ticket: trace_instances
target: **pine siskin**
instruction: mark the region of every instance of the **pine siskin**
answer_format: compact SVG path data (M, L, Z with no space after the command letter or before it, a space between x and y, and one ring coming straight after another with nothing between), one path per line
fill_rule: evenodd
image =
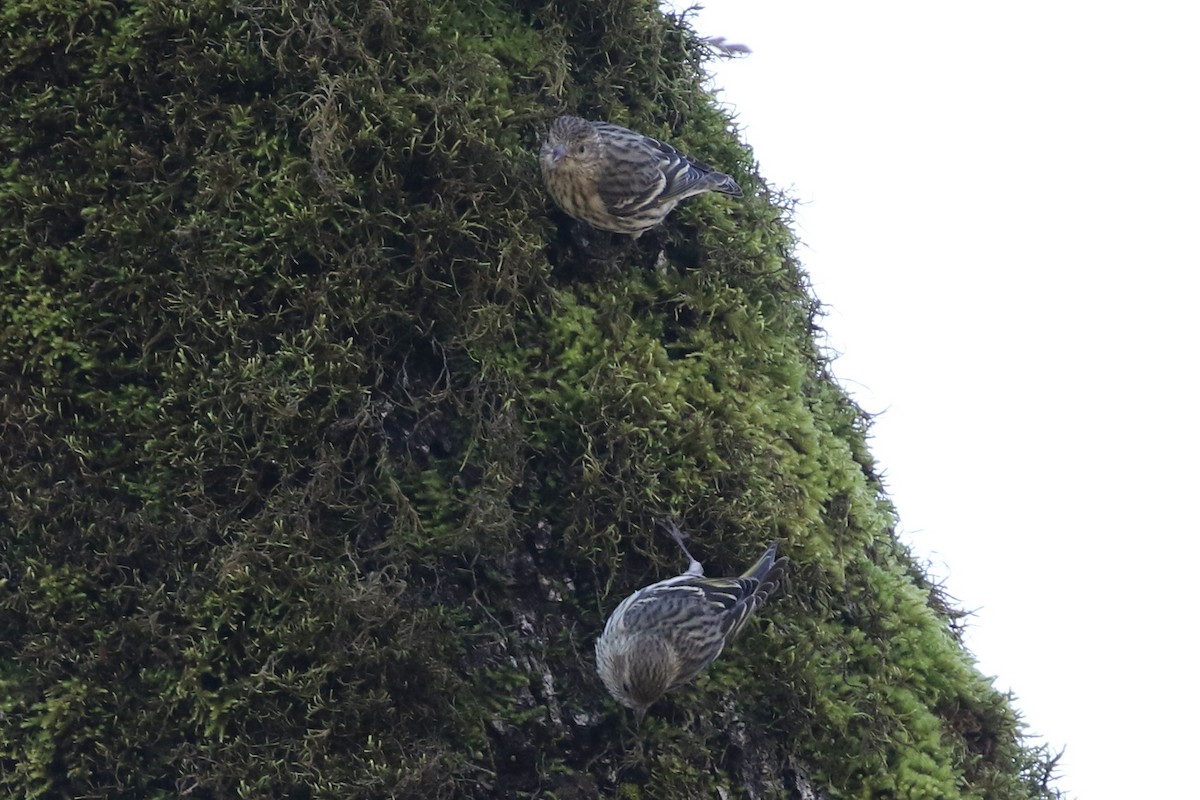
M683 542L684 535L673 523L663 523L689 558L689 568L682 574L635 591L614 610L596 644L597 671L610 694L622 704L633 709L640 723L648 707L665 693L692 680L709 665L778 586L787 557L776 558L776 544L771 544L757 562L740 576L728 578L704 578L702 565L691 556Z
M544 184L555 202L570 216L596 228L636 236L660 223L684 199L710 190L740 198L742 190L731 177L683 154L670 145L608 122L593 122L572 116L560 116L552 123L541 148L540 163Z

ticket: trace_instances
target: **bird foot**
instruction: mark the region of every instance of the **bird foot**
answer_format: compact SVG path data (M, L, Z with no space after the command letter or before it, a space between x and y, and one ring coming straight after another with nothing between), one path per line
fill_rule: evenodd
M662 517L657 520L658 524L665 529L668 533L680 547L690 562L687 573L702 577L703 575L703 568L700 562L694 558L684 543L689 536L680 529L672 518L668 517Z
M572 222L570 230L570 235L575 244L584 250L591 250L590 226L577 220Z

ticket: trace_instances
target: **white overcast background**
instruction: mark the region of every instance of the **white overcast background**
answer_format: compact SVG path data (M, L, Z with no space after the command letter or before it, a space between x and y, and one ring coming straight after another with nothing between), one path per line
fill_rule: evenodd
M811 2L807 0L708 0L691 21L701 34L748 45L752 54L712 65L713 81L768 180L801 202L796 221L806 270L829 315L823 320L838 379L875 418L872 446L901 517L901 535L973 616L966 638L981 670L1014 695L1029 732L1056 749L1065 747L1057 788L1080 800L1183 796L1191 791L1200 632L1194 588L1199 555L1200 347L1200 6L1182 2Z

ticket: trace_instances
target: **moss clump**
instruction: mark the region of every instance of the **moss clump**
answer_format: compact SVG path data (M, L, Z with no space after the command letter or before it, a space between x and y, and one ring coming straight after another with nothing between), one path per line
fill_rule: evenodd
M653 2L286 2L268 7L219 2L15 3L0 13L0 226L0 475L0 789L9 796L598 797L782 796L815 785L833 797L1049 798L1050 759L1024 741L1013 709L975 670L954 635L955 616L892 537L893 518L865 444L867 421L831 379L815 342L818 307L804 283L784 217L701 84L702 49L685 21L664 17ZM607 613L628 590L680 568L678 556L648 522L665 511L681 517L712 572L746 562L769 539L780 539L795 568L770 610L693 688L671 695L636 732L594 678L590 649ZM742 202L700 197L639 241L601 237L582 249L539 188L533 152L547 120L568 109L663 136L732 173L750 195Z

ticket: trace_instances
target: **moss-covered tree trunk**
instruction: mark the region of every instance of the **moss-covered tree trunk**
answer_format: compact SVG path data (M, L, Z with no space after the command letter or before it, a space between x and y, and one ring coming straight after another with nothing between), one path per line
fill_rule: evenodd
M1014 710L975 670L953 632L954 615L893 537L891 515L865 444L866 420L831 379L815 340L817 305L804 284L782 210L702 85L703 43L649 1L381 0L270 3L6 1L0 16L0 387L0 794L13 797L643 797L767 797L1048 798L1046 753L1023 742ZM650 522L669 512L693 533L692 547L713 573L738 568L774 539L793 560L785 588L703 678L659 703L641 728L603 692L590 652L607 613L631 590L683 568L677 549ZM540 189L534 153L549 118L566 111L615 121L673 141L738 178L747 199L697 198L641 240L598 236L584 249Z

